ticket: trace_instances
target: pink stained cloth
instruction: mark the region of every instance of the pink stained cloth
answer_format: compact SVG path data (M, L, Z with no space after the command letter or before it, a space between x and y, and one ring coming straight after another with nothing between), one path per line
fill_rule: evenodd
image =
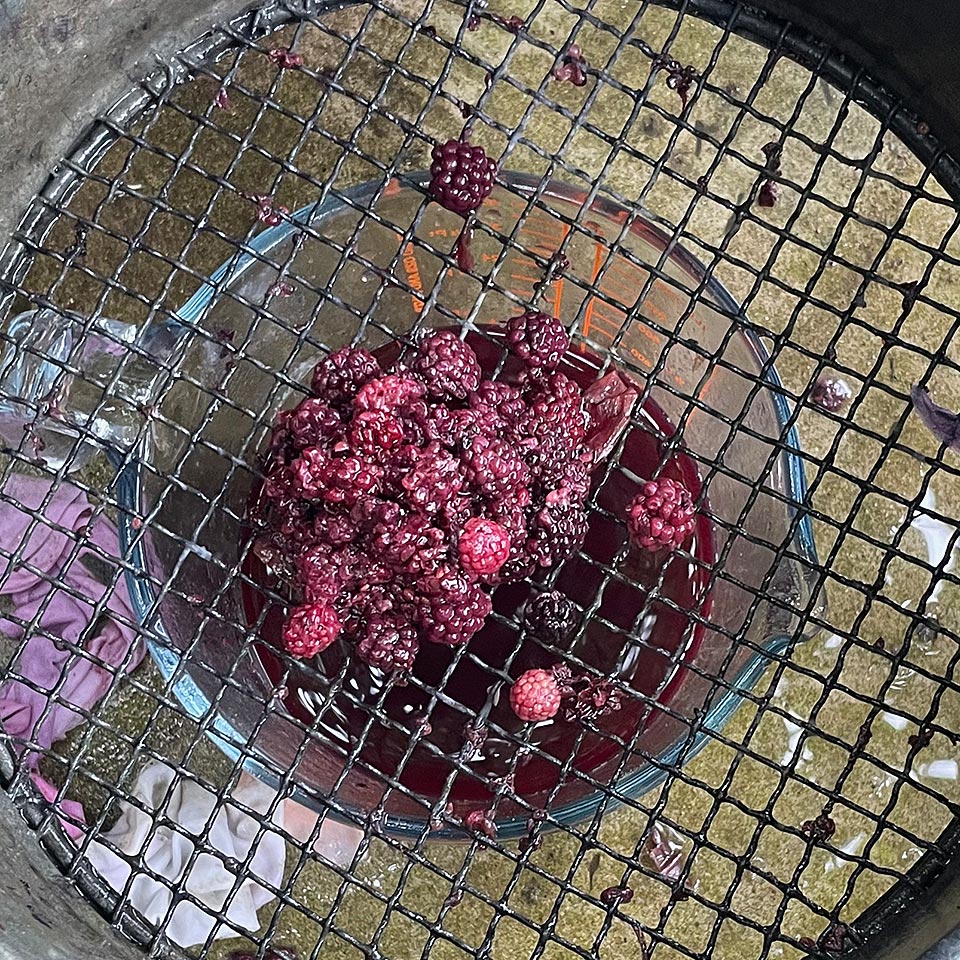
M19 554L16 564L0 553L0 593L12 601L17 619L30 622L46 603L38 623L43 633L35 632L28 640L12 671L39 689L12 678L0 685L0 720L6 733L24 749L30 740L45 751L83 721L83 713L96 706L114 682L114 672L99 664L125 671L135 668L144 656L143 646L128 623L134 619L122 578L114 588L105 586L83 562L89 559L102 569L118 551L117 529L107 517L92 519L93 509L82 490L66 482L52 488L48 481L15 475L6 482L0 504L0 549L6 554ZM57 639L78 647L98 603L106 597L98 632L83 639L82 650L91 656L73 653ZM18 622L0 617L0 632L19 639L25 631ZM100 549L96 552L85 547L71 558L77 540L68 533L86 528L87 542ZM26 761L32 769L38 761L38 755L31 752ZM43 578L43 574L64 585L62 589ZM51 704L49 694L64 680ZM35 523L31 511L41 518Z

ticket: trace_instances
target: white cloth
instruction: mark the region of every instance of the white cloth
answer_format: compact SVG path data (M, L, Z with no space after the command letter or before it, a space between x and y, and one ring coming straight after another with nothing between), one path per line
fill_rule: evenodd
M167 765L156 761L143 770L131 795L145 806L145 811L124 801L122 815L114 827L103 835L113 846L170 883L163 883L138 870L128 893L129 903L149 921L157 924L167 916L173 899L171 886L188 892L213 911L220 911L236 883L237 871L212 854L201 852L189 866L198 842L219 802L215 794L195 782L180 777L164 803L176 773ZM214 939L238 936L238 930L255 931L259 926L257 910L276 896L253 879L244 879L232 900L226 915L230 925L223 924L189 901L178 902L165 932L169 938L184 948L204 942L214 928ZM243 864L258 834L260 823L229 802L221 802L213 824L201 844ZM269 829L269 823L258 841L246 875L258 878L278 889L282 884L285 857L284 842L280 834ZM114 889L123 890L132 870L128 862L96 840L88 846L88 859ZM232 797L250 809L265 813L276 793L268 787L243 773ZM279 828L283 826L283 803L278 804L272 820ZM159 817L177 824L182 830L163 824L150 831Z

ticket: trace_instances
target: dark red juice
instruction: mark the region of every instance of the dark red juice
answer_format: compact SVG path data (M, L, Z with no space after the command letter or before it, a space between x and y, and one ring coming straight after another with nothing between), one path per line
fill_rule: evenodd
M337 641L320 656L309 671L291 668L273 652L282 646L283 605L244 583L244 610L251 625L260 622L258 653L271 679L284 682L286 710L346 749L355 745L371 722L360 753L363 762L402 782L424 799L437 798L454 770L451 759L462 756L466 727L481 715L488 736L467 764L473 774L456 773L449 796L453 802L486 802L494 793L489 781L515 770L515 790L524 797L541 796L556 785L564 761L587 773L624 750L609 734L629 742L643 729L654 703L669 704L682 680L682 663L696 655L703 629L690 619L691 612L705 618L710 604L706 584L714 556L711 524L702 513L688 549L692 557L650 555L628 547L623 515L642 480L657 475L682 481L696 500L702 487L694 462L670 443L674 430L663 411L650 400L635 414L617 463L600 463L595 472L589 532L582 553L536 578L544 581L555 575L555 586L590 613L582 630L568 642L566 652L610 678L618 678L638 695L624 697L622 708L597 720L598 733L559 716L528 731L508 706L508 687L501 683L496 704L488 702L506 662L520 646L508 670L512 678L533 667L549 667L563 660L565 651L547 649L514 626L534 588L527 582L501 585L492 592L494 612L463 652L432 643L422 644L412 673L416 681L399 687L352 656L346 640ZM488 376L500 366L499 378L511 379L515 371L495 338L473 334L468 338ZM585 387L596 379L598 366L588 353L570 353L561 370ZM245 571L253 582L266 583L266 572L249 551ZM431 731L421 735L408 760L402 761L425 714ZM537 748L516 761L521 742ZM392 347L379 358L385 365L396 357ZM381 709L394 723L388 726L376 718Z

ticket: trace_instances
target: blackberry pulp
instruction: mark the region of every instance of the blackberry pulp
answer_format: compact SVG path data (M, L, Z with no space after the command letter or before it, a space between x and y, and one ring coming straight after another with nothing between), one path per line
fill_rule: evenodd
M710 522L702 513L687 548L694 560L667 553L653 555L628 548L624 512L643 480L655 475L680 480L697 500L701 483L694 463L671 438L675 431L663 411L649 399L635 414L617 460L599 464L594 472L589 531L581 554L533 578L553 585L591 614L562 650L540 642L522 631L524 605L539 589L526 582L502 585L492 593L494 611L465 649L422 643L409 682L401 686L359 661L342 638L322 653L306 671L278 658L286 608L269 594L274 583L250 550L247 554L243 595L246 618L259 632L258 656L271 679L285 688L283 703L291 715L348 752L362 736L361 761L401 782L426 801L438 797L452 776L449 799L455 803L485 803L493 796L490 781L514 771L515 791L526 798L544 797L559 781L564 763L586 774L614 758L643 731L655 703L668 705L681 685L684 661L696 656L703 628L690 616L707 617L709 602L707 581L714 554ZM621 709L599 718L595 731L559 716L528 731L510 708L508 686L503 683L492 707L486 703L507 661L519 647L508 669L512 678L531 668L547 668L569 657L620 681L638 694L624 697ZM502 350L502 338L471 334L468 338L487 377L500 366L500 378L510 380L520 369ZM598 364L588 353L570 351L559 369L585 388L596 379ZM474 750L463 750L468 729L481 716L487 738ZM397 348L390 344L378 357L385 366L396 357ZM457 771L452 761L462 758L470 772ZM535 748L518 759L521 743Z

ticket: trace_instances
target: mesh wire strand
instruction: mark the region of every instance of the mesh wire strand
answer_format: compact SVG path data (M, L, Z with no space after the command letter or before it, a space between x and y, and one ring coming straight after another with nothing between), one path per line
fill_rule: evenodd
M275 4L244 16L177 58L106 116L27 215L6 258L10 313L36 305L74 312L89 334L99 315L155 324L206 282L213 267L248 253L290 278L300 243L321 242L337 254L328 284L311 292L354 318L355 338L414 336L425 320L470 325L477 311L458 316L442 298L442 284L422 291L402 275L407 248L454 265L449 252L416 232L424 207L409 224L396 224L396 252L385 266L362 257L354 243L393 180L423 167L433 141L457 134L461 98L476 103L474 129L507 169L519 168L577 183L585 192L580 216L567 223L605 248L592 276L574 278L586 297L570 325L593 346L588 299L622 315L632 309L604 284L618 262L634 256L624 242L640 209L732 289L784 379L780 391L805 442L790 450L807 466L809 504L820 553L819 581L833 602L826 619L814 601L794 613L821 637L779 653L730 726L712 733L705 756L690 761L696 723L661 788L636 799L595 781L604 798L589 821L558 827L538 852L475 836L454 854L430 842L426 808L422 833L402 841L381 832L377 814L361 821L333 790L323 804L364 831L352 863L326 864L313 848L320 822L306 842L289 836L286 878L252 943L260 952L307 930L306 954L481 956L506 943L530 956L600 956L634 936L621 917L640 917L647 940L666 956L799 956L830 922L853 923L885 889L921 893L929 873L954 853L939 837L952 824L960 797L953 782L911 775L921 748L907 734L931 729L943 759L956 757L958 620L935 590L956 591L957 578L910 543L915 518L956 512L957 461L917 430L904 387L913 379L958 397L957 312L944 304L959 262L950 196L952 166L922 133L904 143L905 113L857 72L839 87L822 78L836 63L828 49L804 49L786 25L766 50L739 37L746 15L732 7L719 25L644 3L629 20L597 2L582 10L543 1L523 11L527 26L517 36L480 8L480 31L469 31L464 9L450 4L362 4L338 13ZM164 750L142 735L180 711L173 689L145 669L117 679L71 739L41 752L63 798L93 784L100 804L87 805L88 835L68 857L68 873L85 877L84 848L103 834L145 762L163 760L182 780L196 780L224 797L237 782L249 751L229 762L207 743L219 702ZM245 339L221 343L204 315L188 326L236 362L219 385L191 383L211 401L200 421L187 427L156 414L154 424L196 441L171 471L155 511L141 520L149 531L165 498L190 485L188 460L199 446L221 455L203 431L224 407L247 418L251 430L241 456L230 456L225 480L248 471L274 410L298 383L285 368L265 368L251 348L261 324L279 326L289 335L291 364L303 349L329 350L322 328L278 319L275 294L260 302L222 285L213 301L235 302L256 317ZM333 197L361 213L352 237L340 243L306 223L282 263L254 250L253 195L270 195L293 208ZM691 848L679 883L692 882L689 900L680 900L638 856L652 823L670 824ZM522 245L521 224L545 204L542 186L522 198L526 212L509 236L478 223L502 248L475 288L522 305L528 298L497 275L512 250L546 268L547 257ZM864 387L840 416L810 409L810 388L827 371ZM766 214L754 202L769 173L756 146L768 139L784 145L781 201ZM580 43L592 66L582 95L549 78L558 51ZM653 66L659 51L697 66L699 78L685 107ZM846 852L837 839L811 844L799 826L823 809L864 839ZM910 724L893 746L861 742L860 729L875 731L905 682L912 698L895 709ZM583 220L597 197L633 210L617 238L599 237ZM251 409L228 390L245 361L273 381L266 403ZM377 307L392 288L420 302L413 328L397 332L385 325ZM120 510L115 488L91 467L76 480L95 505L91 522ZM357 266L388 277L365 307L344 299L338 282ZM597 892L618 881L638 886L650 902L609 910ZM659 381L687 405L677 432L698 409L719 416L700 395L710 373L686 391ZM5 461L3 487L14 472L43 469L29 437ZM251 853L219 912L161 876L155 878L222 921L250 870ZM122 924L134 876L150 869L136 856L126 888L98 903ZM343 763L384 781L387 793L415 794L360 759L361 739ZM265 52L277 45L304 51L304 68L275 70ZM684 330L689 310L674 330L643 318L653 331L713 360ZM156 929L133 925L125 930L160 952L173 905ZM121 760L106 776L96 751L100 737L122 746ZM869 578L845 562L852 549L880 554ZM772 724L793 724L795 748L779 759ZM894 488L890 464L917 463L918 482ZM766 493L778 458L793 442L784 431L762 472ZM193 859L213 851L209 836L220 802L194 843ZM843 879L835 891L815 881L832 856ZM99 603L71 656L90 659L84 646L105 608ZM361 210L348 189L365 180L380 184ZM628 104L619 131L603 106L613 94ZM726 470L723 445L713 460L698 463L705 480ZM665 273L666 252L636 297L641 304ZM358 898L382 913L375 926L357 923ZM304 896L310 875L326 878L332 896ZM900 634L877 647L874 623L885 618ZM416 927L415 947L396 947L400 920ZM862 768L883 779L885 795L864 793ZM8 788L21 799L32 795L23 765ZM129 733L120 718L137 697L144 713ZM893 587L902 576L914 592L916 616ZM353 111L345 135L334 128L336 104ZM372 136L394 137L386 160L370 148ZM130 352L104 390L105 399L140 346L123 344ZM369 707L366 735L393 721ZM805 715L776 691L802 688ZM105 556L115 586L130 560ZM647 68L633 86L623 65L633 57ZM636 173L630 193L616 163L624 157ZM292 787L294 771L274 771L282 786L274 805ZM57 818L36 806L35 825L50 831ZM603 337L613 351L626 333L626 321ZM814 159L795 175L789 158L802 150ZM731 62L743 69L749 89L731 86ZM868 256L848 239L880 235ZM380 861L395 865L394 879L369 875ZM894 213L864 200L885 189ZM235 103L233 118L215 103L219 88ZM192 375L171 365L159 387ZM759 800L744 781L753 776L770 792ZM468 894L458 907L442 903L451 888ZM317 137L325 141L327 166L310 153ZM203 520L231 508L214 496ZM490 674L493 687L509 676L510 661ZM214 598L207 598L202 623L219 616ZM14 679L23 643L11 655L6 677ZM172 575L154 584L159 597L174 589ZM607 564L590 616L613 573ZM568 760L560 772L591 781ZM842 270L842 296L825 279ZM36 634L46 604L23 629ZM936 486L937 514L921 502ZM785 538L776 557L798 559ZM823 217L825 229L811 234L809 216ZM62 569L79 562L80 537ZM820 138L804 129L824 115ZM42 504L31 523L49 528ZM3 557L16 567L23 543ZM316 732L301 724L303 750ZM455 770L435 806L442 812ZM814 309L824 329L810 337ZM731 683L713 677L716 697ZM266 832L270 818L249 810ZM896 358L908 375L887 370Z

